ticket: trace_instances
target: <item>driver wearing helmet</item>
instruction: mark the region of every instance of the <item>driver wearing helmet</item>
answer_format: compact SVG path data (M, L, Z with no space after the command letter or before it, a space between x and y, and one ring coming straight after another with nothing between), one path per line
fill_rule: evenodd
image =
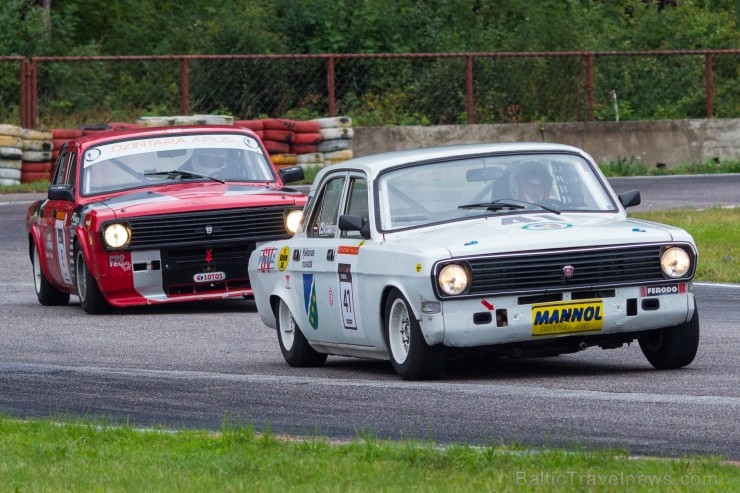
M193 152L192 163L193 172L207 176L213 176L226 166L228 154L228 149L208 148L203 149L197 149Z
M519 200L527 202L536 203L542 200L549 198L552 184L552 177L541 163L531 161L515 165L510 177L510 191L513 197Z

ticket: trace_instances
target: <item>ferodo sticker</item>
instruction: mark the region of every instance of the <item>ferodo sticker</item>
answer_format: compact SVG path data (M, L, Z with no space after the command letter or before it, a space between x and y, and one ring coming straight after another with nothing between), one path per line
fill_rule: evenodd
M546 335L576 332L601 330L603 323L603 300L587 300L579 302L573 302L532 305L532 335Z
M223 272L207 272L205 273L198 273L193 276L193 280L197 283L213 282L217 281L221 281L226 279L226 274Z
M672 284L653 286L646 286L640 288L641 293L640 293L642 297L658 296L662 295L675 294L682 294L686 292L686 283L675 283L677 284Z

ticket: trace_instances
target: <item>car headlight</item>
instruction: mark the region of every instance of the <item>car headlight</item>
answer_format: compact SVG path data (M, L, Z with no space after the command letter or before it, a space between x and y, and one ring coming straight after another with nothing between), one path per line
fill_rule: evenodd
M685 250L675 247L665 249L661 256L661 267L665 275L672 278L679 278L684 276L689 270L691 266L691 258Z
M288 213L285 218L285 227L289 234L294 234L299 228L303 218L303 214L302 210L293 210Z
M119 223L113 223L105 226L103 236L106 246L110 248L116 248L116 249L125 247L128 243L131 236L129 227L125 224Z
M438 275L438 283L441 290L448 295L457 295L465 291L468 286L469 279L467 270L462 266L458 264L448 264L441 269Z

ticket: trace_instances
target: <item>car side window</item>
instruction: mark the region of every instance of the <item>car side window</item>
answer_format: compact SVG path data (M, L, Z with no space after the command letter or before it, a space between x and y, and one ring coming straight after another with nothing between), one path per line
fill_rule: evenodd
M346 214L356 216L362 217L365 221L369 221L369 214L367 182L364 178L352 178L349 187L348 200L346 208ZM342 237L351 238L357 238L361 240L362 236L359 231L343 231L341 234Z
M345 181L345 177L339 177L328 180L325 184L321 192L321 196L315 207L315 212L309 225L307 232L308 237L330 238L336 236L340 204Z
M76 153L63 150L58 159L54 175L51 183L59 185L64 184L74 184L75 174L74 160Z

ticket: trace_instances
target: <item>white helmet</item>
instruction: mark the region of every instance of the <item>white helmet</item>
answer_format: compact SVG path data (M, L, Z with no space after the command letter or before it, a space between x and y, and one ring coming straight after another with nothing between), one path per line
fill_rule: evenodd
M224 167L227 163L228 151L227 149L212 148L205 148L203 149L195 149L193 153L192 162L193 171L200 174L209 176L215 173Z

